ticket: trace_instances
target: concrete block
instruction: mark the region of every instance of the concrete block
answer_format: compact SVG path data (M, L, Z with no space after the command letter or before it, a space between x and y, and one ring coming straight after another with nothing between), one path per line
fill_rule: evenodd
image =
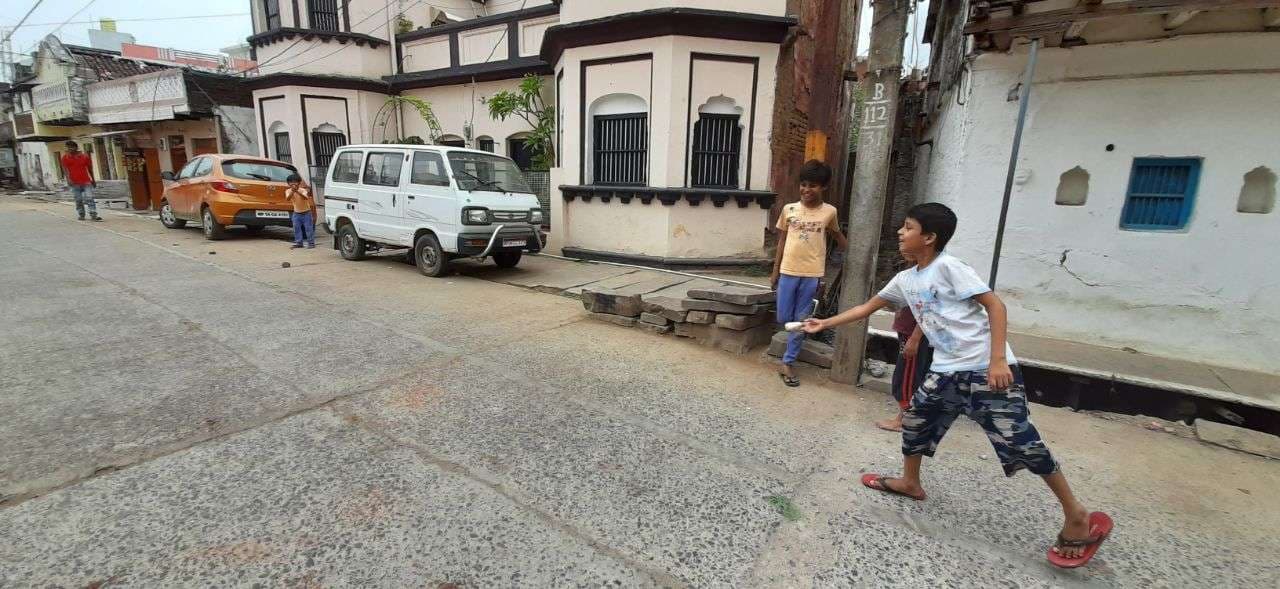
M688 311L683 310L681 303L681 299L673 297L657 296L642 296L642 307L644 312L661 315L673 322L677 323L686 321Z
M742 331L772 322L774 317L773 313L767 312L763 312L753 315L743 315L721 314L717 315L715 319L715 325L723 328Z
M747 287L731 286L721 286L717 287L690 289L687 293L687 297L693 299L716 301L740 305L766 304L776 302L776 293L771 290L756 289Z
M727 302L692 299L685 298L682 302L683 309L692 311L694 310L743 315L754 315L768 309L766 305L740 305Z
M773 325L762 325L745 330L735 330L716 327L712 327L710 344L714 347L732 353L741 355L749 352L753 349L768 343L774 330Z
M716 314L711 312L703 311L688 311L686 319L687 322L697 324L711 324L715 322L716 318Z
M711 339L712 325L685 323L677 323L674 330L676 336L681 337L694 339L700 343L708 343Z
M816 340L806 339L802 345L797 361L802 362L824 368L831 368L835 348ZM768 353L772 356L780 358L784 354L789 333L780 330L772 336Z
M649 324L657 326L667 326L670 322L670 320L662 315L646 312L642 312L640 316L640 323Z
M594 313L603 313L627 317L638 317L643 310L641 297L637 294L626 294L608 289L593 290L585 288L580 295L585 309Z
M637 323L636 317L627 317L605 313L597 313L593 312L588 315L594 319L614 324L625 327L635 327Z
M1195 423L1196 436L1204 442L1228 448L1280 460L1280 437L1236 426L1198 419Z
M665 334L672 333L674 328L671 324L663 325L657 325L641 321L635 325L639 328L658 334Z

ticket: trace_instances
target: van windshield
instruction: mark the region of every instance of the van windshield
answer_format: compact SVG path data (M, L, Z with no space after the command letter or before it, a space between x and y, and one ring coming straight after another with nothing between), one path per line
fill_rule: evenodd
M290 175L296 173L295 169L286 165L266 162L246 161L227 161L222 164L223 173L234 178L276 182L285 182Z
M447 155L460 189L468 191L481 190L489 190L503 192L533 193L520 170L512 160L495 155L458 151L451 151Z

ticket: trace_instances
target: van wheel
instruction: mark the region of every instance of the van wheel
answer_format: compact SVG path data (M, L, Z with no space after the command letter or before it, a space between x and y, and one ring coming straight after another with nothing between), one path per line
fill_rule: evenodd
M513 268L517 266L522 256L522 252L499 252L492 255L497 266L501 268Z
M366 256L367 244L363 239L359 238L352 223L345 223L338 228L337 238L340 253L344 259L356 261L362 259Z
M180 229L186 226L187 221L176 218L168 201L163 201L160 209L159 216L162 223L166 228L175 229Z
M447 273L447 260L444 252L435 236L430 234L424 234L416 240L414 250L416 265L422 274L432 277L441 277Z
M202 229L207 240L221 240L225 235L226 230L225 225L219 224L208 207L202 208Z

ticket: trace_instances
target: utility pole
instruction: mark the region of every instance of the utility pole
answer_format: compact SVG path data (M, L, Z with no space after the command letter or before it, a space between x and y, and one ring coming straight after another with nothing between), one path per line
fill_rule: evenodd
M876 265L896 120L907 22L913 0L873 0L872 23L868 61L868 76L863 82L865 99L859 135L849 208L848 248L845 257L839 302L841 311L863 303L870 296L876 277ZM831 378L837 382L855 384L861 372L867 335L866 325L859 323L838 328Z

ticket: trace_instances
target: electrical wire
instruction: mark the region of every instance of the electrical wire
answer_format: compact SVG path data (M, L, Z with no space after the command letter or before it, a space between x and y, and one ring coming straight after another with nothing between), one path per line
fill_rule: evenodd
M115 22L152 22L165 21L186 20L210 18L237 17L247 16L251 13L223 13L219 14L182 16L170 17L109 19ZM61 23L31 23L24 25L20 24L13 27L14 29L24 27L54 26ZM60 24L95 24L101 22L97 20L89 20L85 21L72 21Z
M15 26L11 27L10 30L3 40L0 40L0 44L8 42L13 35L19 28L23 27L25 22L36 9L42 4L43 0L36 0L32 7L24 15Z
M261 70L264 66L272 63L284 56L287 52L303 40L305 35L301 35L280 53L264 61L257 64L257 69ZM295 69L327 58L338 53L352 45L348 43L331 52L320 57L300 64L294 64L290 67ZM371 13L350 27L353 28L390 9L391 4L399 0L389 0L382 8ZM315 44L285 59L276 65L284 64L299 58L320 47L320 44ZM425 0L418 0L405 9L401 12L410 10L425 2ZM390 36L394 38L394 33L389 31Z

